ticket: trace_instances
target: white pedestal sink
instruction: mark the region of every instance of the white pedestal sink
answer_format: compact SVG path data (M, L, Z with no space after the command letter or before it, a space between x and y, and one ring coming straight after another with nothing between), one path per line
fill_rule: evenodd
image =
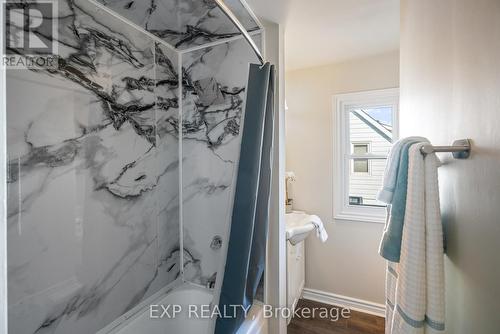
M315 229L315 226L309 218L312 216L300 211L293 211L292 213L286 214L286 218L285 222L286 226L286 239L293 245L295 245L307 238L310 233Z

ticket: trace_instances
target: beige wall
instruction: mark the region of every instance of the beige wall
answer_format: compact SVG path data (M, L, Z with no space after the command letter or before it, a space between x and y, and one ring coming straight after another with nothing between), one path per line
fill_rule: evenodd
M455 139L469 137L473 139L473 154L471 159L462 161L452 160L439 170L442 213L444 218L448 248L448 254L446 258L447 334L496 334L500 332L500 117L500 0L403 0L401 10L401 131L404 136L415 134L427 136L433 143L448 144Z
M289 108L286 112L286 170L296 172L297 180L293 185L294 209L303 210L321 217L331 238L324 245L311 235L306 242L306 287L384 304L384 262L377 252L383 225L375 223L366 223L339 221L333 221L332 213L333 197L333 154L332 99L334 94L375 89L399 87L399 53L395 51L388 53L331 65L287 72L286 77L286 100Z
M284 107L285 102L284 43L284 29L282 25L269 21L263 20L265 31L265 59L275 65L276 71L275 101L274 156L272 174L271 200L270 207L270 219L265 276L265 303L277 308L286 307L286 250L284 212L284 180L285 164ZM282 334L286 333L286 319L281 317L267 319L266 329L261 333L271 333Z

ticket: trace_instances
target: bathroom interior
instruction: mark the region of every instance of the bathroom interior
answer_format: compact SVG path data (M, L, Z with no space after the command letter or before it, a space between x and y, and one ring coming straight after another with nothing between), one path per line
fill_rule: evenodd
M500 0L273 0L4 0L1 7L0 128L0 334L405 334L500 334L500 245L500 42Z

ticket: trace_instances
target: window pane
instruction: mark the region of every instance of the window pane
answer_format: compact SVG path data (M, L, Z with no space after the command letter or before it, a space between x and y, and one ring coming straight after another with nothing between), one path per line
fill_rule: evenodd
M368 159L354 159L353 164L353 169L355 173L368 173L369 171L368 163Z
M364 154L368 153L368 145L366 144L354 144L353 147L353 153L356 154Z
M382 186L384 169L385 169L386 159L351 159L350 163L352 172L349 176L349 204L354 205L385 206L385 204L376 200L376 195Z
M376 106L364 108L354 108L349 111L349 135L351 151L352 154L364 154L369 153L379 155L388 155L391 145L393 136L392 129L392 124L393 110L392 106Z
M371 107L350 109L349 116L349 143L351 154L358 155L369 154L387 156L391 147L393 135L392 130L393 109L392 106L375 106ZM386 160L385 159L355 158L349 162L350 167L349 180L349 203L353 205L376 206L383 206L386 204L376 201L376 195L382 186L383 174L385 167Z

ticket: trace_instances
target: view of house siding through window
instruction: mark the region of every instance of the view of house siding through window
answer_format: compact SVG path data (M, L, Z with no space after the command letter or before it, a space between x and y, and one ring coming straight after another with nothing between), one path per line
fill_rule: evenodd
M349 111L349 133L351 152L350 163L349 186L349 205L385 206L384 204L376 200L376 195L382 185L383 175L388 154L391 147L392 140L393 110L392 106L379 106L367 108L354 108Z

